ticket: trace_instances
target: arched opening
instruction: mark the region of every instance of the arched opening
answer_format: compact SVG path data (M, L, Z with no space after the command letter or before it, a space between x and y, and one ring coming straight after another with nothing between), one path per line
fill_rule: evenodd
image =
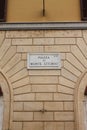
M87 83L87 72L85 72L80 78L77 84L76 83L75 97L75 114L76 118L75 116L76 121L75 122L76 126L76 130L87 130L87 116L86 118L87 112L87 94L86 96L87 92L87 87L86 89Z
M0 72L0 130L7 130L11 129L11 121L12 123L11 119L12 115L11 117L12 111L12 99L11 95L12 91L9 83L5 76L4 77L3 73Z

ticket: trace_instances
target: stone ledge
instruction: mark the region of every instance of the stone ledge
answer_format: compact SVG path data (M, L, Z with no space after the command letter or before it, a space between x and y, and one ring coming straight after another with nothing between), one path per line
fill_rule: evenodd
M32 23L0 23L0 31L12 31L21 30L19 31L24 30L86 30L87 28L87 22L43 22L45 23L41 22L34 22Z

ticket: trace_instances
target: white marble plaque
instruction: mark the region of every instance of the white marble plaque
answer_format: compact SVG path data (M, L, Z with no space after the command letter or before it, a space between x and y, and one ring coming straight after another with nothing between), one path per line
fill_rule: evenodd
M60 54L56 53L29 53L27 56L27 68L30 69L61 69L61 61Z

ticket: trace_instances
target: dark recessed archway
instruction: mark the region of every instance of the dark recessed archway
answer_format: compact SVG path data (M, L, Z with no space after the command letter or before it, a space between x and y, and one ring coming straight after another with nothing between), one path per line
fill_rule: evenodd
M87 96L87 85L84 92L84 95Z
M0 86L0 97L3 96L2 88Z
M75 92L75 125L76 123L75 127L76 125L76 130L86 130L85 121L85 114L84 112L85 108L84 110L85 106L84 108L85 102L85 96L87 99L87 86L86 88L87 84L87 71L85 71L79 79L76 85ZM87 121L86 124L87 126Z
M3 128L3 118L4 106L3 97L3 93L1 87L0 88L0 130L4 129Z

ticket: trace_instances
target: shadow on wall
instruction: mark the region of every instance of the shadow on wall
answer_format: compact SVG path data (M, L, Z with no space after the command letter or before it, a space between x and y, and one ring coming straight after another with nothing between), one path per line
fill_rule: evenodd
M0 130L2 130L3 122L3 111L4 107L3 100L3 93L1 87L0 88Z

